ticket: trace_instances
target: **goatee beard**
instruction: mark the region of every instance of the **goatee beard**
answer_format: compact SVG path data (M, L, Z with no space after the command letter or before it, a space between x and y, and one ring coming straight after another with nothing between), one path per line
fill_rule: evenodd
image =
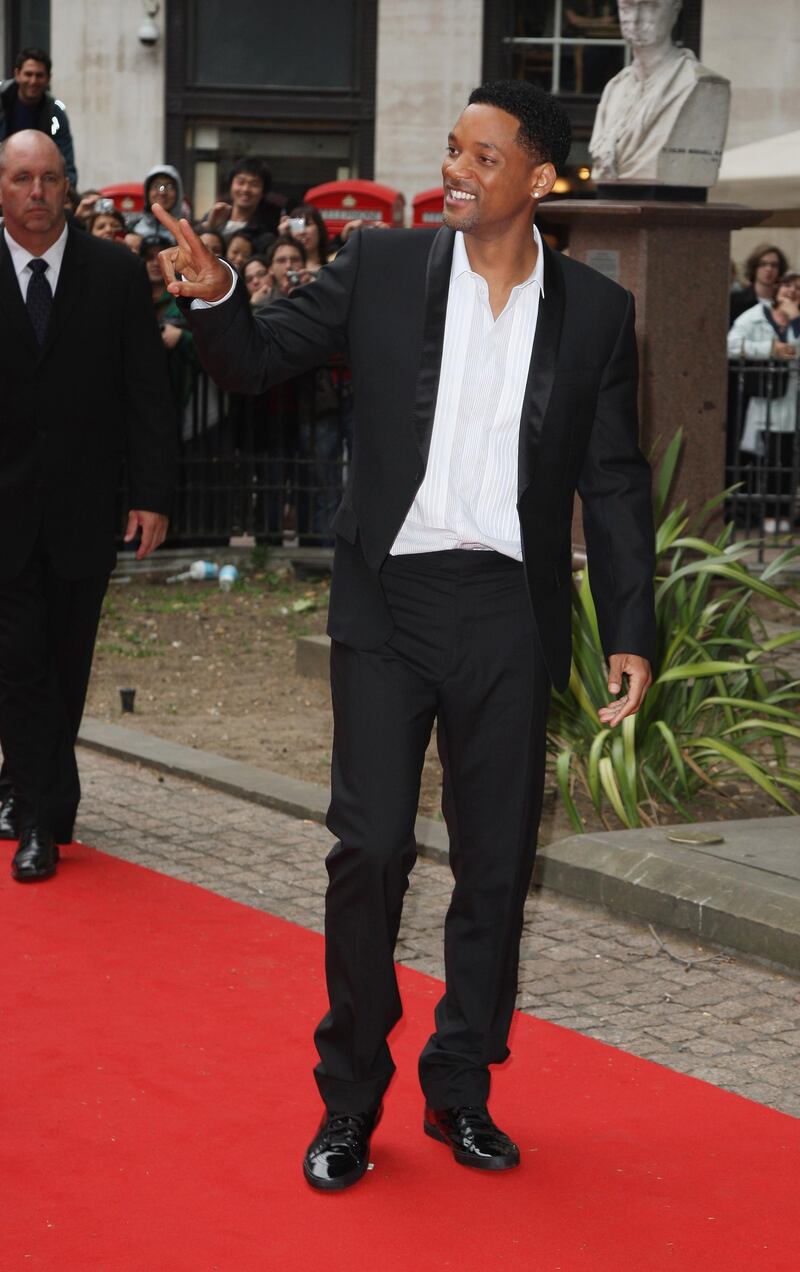
M443 211L443 225L454 230L460 230L464 232L470 232L477 226L479 219L477 208L470 214L453 217L446 208Z

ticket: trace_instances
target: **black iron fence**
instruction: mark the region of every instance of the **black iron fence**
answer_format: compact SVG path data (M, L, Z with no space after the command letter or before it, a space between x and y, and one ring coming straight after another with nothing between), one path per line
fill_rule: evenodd
M174 546L227 544L234 536L249 536L258 544L332 545L331 521L346 479L352 444L352 397L347 366L335 362L254 397L222 392L202 370L195 370L185 383L175 412L180 454L169 542ZM800 540L800 393L797 358L789 361L736 361L730 364L726 485L733 488L724 509L736 536L762 540L762 549Z
M796 543L800 533L800 378L798 374L798 358L731 361L729 383L727 457L727 486L735 487L726 503L726 515L733 523L736 536L762 540L762 549Z
M176 408L179 451L176 491L169 536L172 546L227 544L232 536L249 536L259 544L295 544L324 547L332 544L331 520L340 499L350 457L352 430L352 406L349 373L343 363L333 362L255 397L224 392L201 370L195 371Z

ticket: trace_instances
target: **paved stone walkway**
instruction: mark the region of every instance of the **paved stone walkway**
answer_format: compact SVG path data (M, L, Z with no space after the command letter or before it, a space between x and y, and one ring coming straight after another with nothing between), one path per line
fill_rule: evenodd
M800 1117L800 979L722 955L664 930L656 937L646 927L614 917L585 903L542 892L529 900L523 939L519 1003L520 1009ZM95 847L316 930L321 931L326 875L323 862L331 840L325 828L147 769L82 750L79 757L84 791L78 835ZM432 975L443 976L442 925L451 885L448 868L420 859L406 901L398 951L399 961Z

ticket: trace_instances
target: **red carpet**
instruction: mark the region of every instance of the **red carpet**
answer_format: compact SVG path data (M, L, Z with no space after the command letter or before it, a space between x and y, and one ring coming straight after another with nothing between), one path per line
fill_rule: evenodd
M311 1034L323 1007L321 938L201 890L75 846L52 883L22 887L0 873L0 1057L3 1095L0 1128L0 1268L86 1272L257 1272L274 1269L344 1272L524 1269L528 1272L570 1272L574 1270L747 1272L799 1268L800 1122L546 1023L517 1017L513 1060L495 1078L492 1109L523 1149L523 1168L502 1177L466 1171L423 1134L414 1059L429 1029L439 983L411 971L400 972L407 1014L392 1043L399 1070L373 1150L375 1170L351 1192L335 1196L313 1194L301 1179L300 1160L318 1115Z

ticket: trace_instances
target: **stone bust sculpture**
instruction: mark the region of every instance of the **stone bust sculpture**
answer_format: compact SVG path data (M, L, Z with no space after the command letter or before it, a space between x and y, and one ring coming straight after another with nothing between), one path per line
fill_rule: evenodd
M619 0L618 7L621 31L632 47L633 62L608 82L601 97L589 146L593 162L592 177L597 182L709 188L716 180L727 128L730 97L730 82L699 63L691 51L672 44L671 33L681 7L681 0Z

